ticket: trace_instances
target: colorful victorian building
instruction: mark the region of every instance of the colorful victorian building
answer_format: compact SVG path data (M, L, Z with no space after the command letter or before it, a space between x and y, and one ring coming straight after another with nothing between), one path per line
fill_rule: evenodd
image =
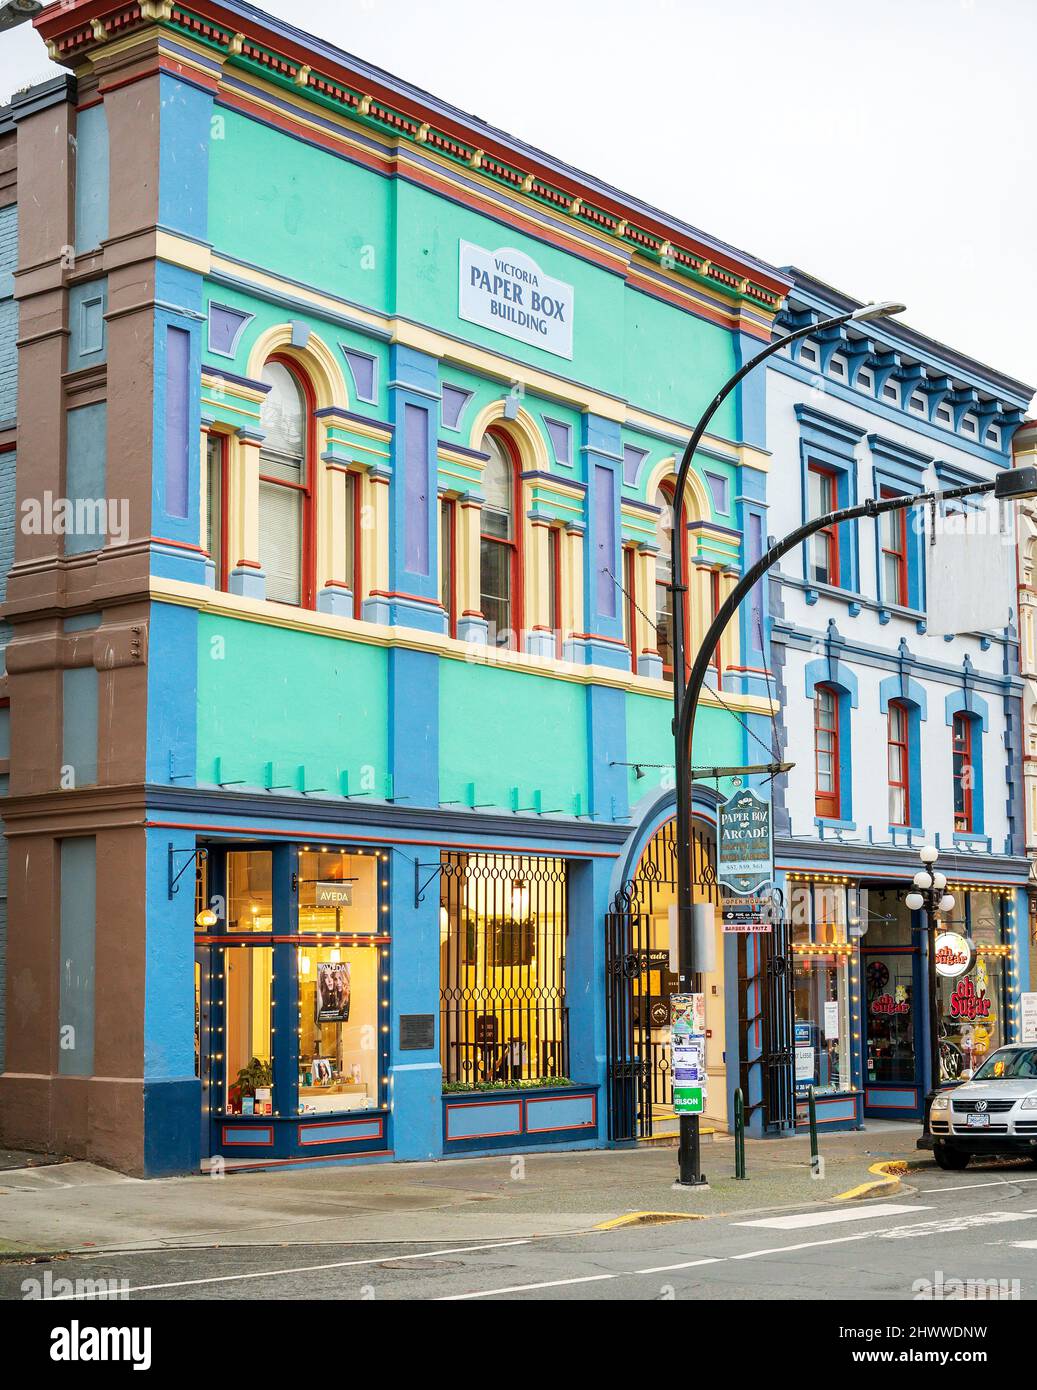
M957 980L940 979L938 1021L943 1080L954 1080L992 1048L1019 1035L1018 996L1029 971L1026 836L1022 779L1023 712L1012 537L1005 565L996 565L1001 537L975 542L993 544L991 569L978 577L992 599L990 627L959 633L932 621L942 551L940 534L969 519L926 510L867 518L819 533L808 547L784 560L772 580L773 645L784 755L797 766L775 783L776 861L791 921L796 1094L817 1088L821 1116L834 1125L857 1125L866 1117L919 1117L928 1085L927 933L903 902L925 843L936 844L956 905L946 924L976 944L965 1001ZM768 439L773 458L769 526L779 536L813 516L866 500L985 481L1012 464L1012 443L1033 389L893 322L851 327L805 339L774 359L768 382ZM854 302L797 270L779 325L805 326L852 308Z
M9 856L0 1127L4 1144L61 1150L140 1174L191 1172L201 1164L402 1158L631 1139L668 1119L668 907L673 901L669 553L674 465L693 421L723 381L770 335L789 280L766 265L243 3L77 0L45 9L35 24L68 76L19 95L0 115L0 565L4 578L4 825ZM687 500L692 640L778 521L769 519L763 372L722 410L700 454ZM713 766L759 762L772 716L762 598L722 643L697 726L696 761ZM718 936L715 969L706 976L710 1115L722 1123L733 1086L743 1083L763 1127L759 981L745 947ZM968 857L970 880L1017 881L991 750L989 821ZM972 647L993 744L1018 685L997 634ZM695 801L698 896L712 897L713 824L720 785L702 785ZM788 868L868 864L867 851L814 838ZM991 469L1003 454L947 431L948 457ZM808 707L795 635L785 630L785 683ZM961 659L940 643L937 681L962 694ZM808 627L841 595L814 604L789 580ZM880 617L855 580L853 602L870 630ZM800 391L802 359L773 380ZM945 717L943 693L928 696L932 728ZM998 411L1016 404L1017 388L997 384ZM920 614L893 616L915 643Z
M1037 924L1037 886L1034 866L1037 862L1037 506L1032 501L1019 503L1018 514L1020 531L1018 555L1020 667L1024 684L1023 701L1022 780L1026 830L1025 849L1031 868L1029 911L1031 950L1029 992L1037 991L1037 950L1033 949ZM1037 421L1029 420L1013 436L1015 463L1019 467L1037 465Z

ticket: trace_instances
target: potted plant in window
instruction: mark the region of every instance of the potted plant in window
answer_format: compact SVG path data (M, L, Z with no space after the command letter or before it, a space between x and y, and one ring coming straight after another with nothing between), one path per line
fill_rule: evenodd
M254 1056L246 1067L239 1069L235 1085L231 1087L229 1097L231 1105L238 1113L244 1113L243 1100L247 1097L254 1099L258 1088L271 1087L273 1082L271 1065Z

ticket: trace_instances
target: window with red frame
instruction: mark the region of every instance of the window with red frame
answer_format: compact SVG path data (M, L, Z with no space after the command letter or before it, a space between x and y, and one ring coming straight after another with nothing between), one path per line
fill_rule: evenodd
M521 503L519 471L510 443L505 436L492 431L483 436L482 447L488 458L483 474L482 487L484 499L481 511L480 581L482 614L488 620L490 645L517 648L521 621Z
M456 536L456 502L450 498L442 498L440 505L440 585L441 601L447 614L449 636L457 637Z
M227 589L228 571L228 539L227 528L228 518L227 495L226 436L210 431L206 436L205 468L206 524L205 547L215 567L215 587L223 592Z
M958 713L953 716L952 729L954 831L970 833L974 826L973 799L972 718L963 713Z
M664 679L673 680L674 640L673 597L670 587L672 580L672 540L674 521L674 486L668 481L661 484L655 495L654 504L660 511L656 527L655 590L655 617L658 650L662 661ZM682 539L682 570L686 583L690 572L686 533ZM684 640L687 667L688 631L686 622Z
M563 655L562 606L561 530L557 527L549 529L548 540L548 597L549 617L553 638L555 656L561 659Z
M891 702L888 709L887 754L889 801L889 825L894 826L906 826L910 824L909 737L909 716L906 707L898 702Z
M362 556L361 537L361 479L359 474L348 470L345 474L345 514L344 518L345 546L344 573L353 595L353 617L361 618L362 592L361 560Z
M820 685L815 688L814 713L815 780L815 811L817 816L830 819L838 819L840 810L839 761L840 723L838 693L829 687Z
M273 601L310 608L314 606L315 568L313 475L315 450L314 401L310 385L289 359L272 357L262 369L262 380L269 388L262 405L260 422L264 435L259 464L259 561L266 577L266 597Z
M808 541L808 569L811 582L838 586L840 579L838 532L837 526L828 526L815 533ZM808 469L808 502L810 519L816 519L838 509L838 493L837 478L835 474L812 463Z
M715 569L710 572L710 620L715 619L721 605L722 595L721 572ZM715 671L718 685L722 682L723 669L721 645L718 641L711 659L711 664Z
M636 673L638 669L637 635L636 580L636 549L632 545L623 548L623 629L624 641L630 652L631 670Z
M909 598L907 553L907 509L883 513L879 519L881 543L882 594L883 602L891 604L907 605ZM890 498L900 495L889 489L881 489L881 498Z

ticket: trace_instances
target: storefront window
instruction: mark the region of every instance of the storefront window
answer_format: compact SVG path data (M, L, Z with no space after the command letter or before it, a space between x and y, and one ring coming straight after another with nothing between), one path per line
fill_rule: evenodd
M250 851L228 851L226 859L227 903L227 931L233 933L254 931L268 933L272 931L272 857L269 851Z
M354 851L301 850L299 856L299 931L306 933L374 934L380 930L378 888L378 872L383 863L375 851Z
M865 1064L866 1080L877 1083L913 1083L916 1077L915 1016L919 1002L914 995L914 953L906 946L899 950L865 951L862 961L867 1041Z
M224 995L225 1109L228 1114L273 1114L273 1092L271 1030L272 1021L273 949L269 947L227 947L224 952Z
M789 896L794 962L795 1052L795 1081L797 1093L805 1094L812 1085L817 1091L831 1092L852 1089L849 967L853 949L847 940L850 921L857 923L860 913L856 887L845 882L790 881Z
M314 944L298 948L299 1038L299 1114L307 1114L377 1107L380 1099L380 1071L379 980L381 957L375 945L342 947Z
M444 1082L459 1086L566 1076L568 1067L568 1014L565 1004L565 952L567 928L566 862L528 856L444 854L441 860L441 1042Z
M954 889L956 906L946 923L947 928L971 938L977 949L972 969L955 978L939 977L938 984L941 1072L943 1081L957 1081L967 1071L974 1071L989 1055L1006 1041L1006 964L1009 948L1005 943L1004 896L996 892Z
M847 985L848 960L825 956L796 959L794 975L795 1013L795 1078L797 1091L804 1092L812 1085L817 1091L832 1092L851 1089L849 996Z

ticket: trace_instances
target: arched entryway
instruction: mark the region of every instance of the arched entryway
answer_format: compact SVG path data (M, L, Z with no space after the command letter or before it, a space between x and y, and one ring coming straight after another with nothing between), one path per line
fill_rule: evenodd
M648 1139L678 1131L673 1109L669 1035L670 997L679 988L671 950L671 910L676 904L676 821L664 820L644 844L630 877L618 888L606 920L606 970L610 1139ZM716 1083L709 1088L708 1117L726 1125L724 955L719 921L715 945L716 969L702 977L707 1000L707 1069ZM696 902L717 902L719 897L715 871L715 838L713 826L697 817L693 825L692 863L693 897Z

